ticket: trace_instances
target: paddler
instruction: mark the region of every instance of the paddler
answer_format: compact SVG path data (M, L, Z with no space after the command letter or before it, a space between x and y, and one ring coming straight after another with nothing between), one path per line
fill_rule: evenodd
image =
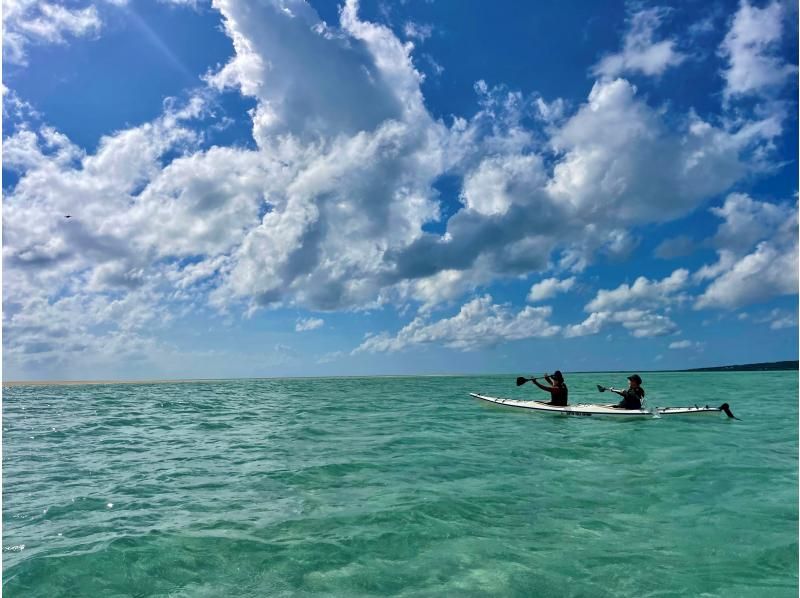
M627 378L629 382L629 387L624 390L619 390L611 388L606 389L624 397L618 404L613 406L614 408L637 410L642 408L641 400L645 397L645 392L641 385L642 381L641 377L637 374L633 374Z
M534 384L543 390L550 392L551 396L551 400L545 404L556 406L566 406L568 403L568 389L564 381L564 377L560 371L556 370L551 377L545 372L544 378L550 386L546 386L539 383L536 378L531 379Z

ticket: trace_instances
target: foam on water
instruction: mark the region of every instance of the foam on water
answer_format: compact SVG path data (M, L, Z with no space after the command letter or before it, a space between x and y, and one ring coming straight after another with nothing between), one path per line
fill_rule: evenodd
M13 596L533 596L797 596L797 515L797 372L758 373L647 374L645 382L650 406L730 403L741 423L726 418L615 420L546 417L481 404L467 396L471 390L516 398L542 398L530 385L516 389L513 377L287 379L171 384L30 387L5 388L3 451L3 589ZM572 402L599 402L594 383L623 383L624 375L567 375ZM760 409L764 394L770 396L770 410Z

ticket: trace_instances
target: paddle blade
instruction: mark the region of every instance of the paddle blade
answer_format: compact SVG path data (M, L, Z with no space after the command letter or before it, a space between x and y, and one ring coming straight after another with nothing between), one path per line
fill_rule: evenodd
M526 383L529 379L522 377L517 377L516 381L516 385L519 386L520 386Z
M599 392L603 392L607 389L606 388L598 384L597 387L597 388Z

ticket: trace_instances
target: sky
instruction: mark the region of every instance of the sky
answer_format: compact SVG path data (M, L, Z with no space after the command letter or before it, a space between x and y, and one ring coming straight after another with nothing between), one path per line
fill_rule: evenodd
M68 2L9 0L3 6L3 379L195 378L621 370L646 371L798 358L797 4L791 1L554 3L417 0L398 1L205 0Z

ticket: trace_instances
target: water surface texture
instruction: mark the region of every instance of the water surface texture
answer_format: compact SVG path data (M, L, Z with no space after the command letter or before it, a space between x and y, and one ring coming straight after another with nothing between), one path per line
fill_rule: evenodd
M658 596L797 596L798 583L798 445L797 372L759 373L663 373L643 375L650 405L729 404L743 421L728 421L722 416L631 421L554 417L484 405L467 396L471 390L518 398L546 397L529 384L516 389L513 376L249 380L169 384L9 387L3 393L3 590L13 597L137 596L206 597L233 596ZM571 402L608 400L593 384L624 385L624 374L567 375Z

